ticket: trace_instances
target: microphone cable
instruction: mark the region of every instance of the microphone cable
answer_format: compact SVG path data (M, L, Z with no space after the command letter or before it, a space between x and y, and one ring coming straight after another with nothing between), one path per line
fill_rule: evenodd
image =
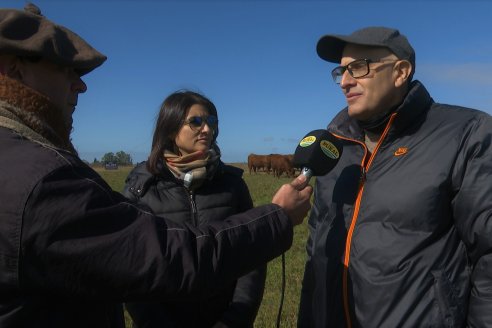
M282 271L282 279L281 294L279 307L276 324L276 328L280 328L281 316L283 306L285 291L286 278L285 277L285 253L282 253L281 259Z

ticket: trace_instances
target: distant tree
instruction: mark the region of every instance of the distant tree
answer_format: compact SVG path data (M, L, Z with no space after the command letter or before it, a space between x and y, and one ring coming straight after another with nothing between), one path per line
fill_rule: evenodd
M101 163L96 159L98 158L94 158L93 163L93 165L98 165Z
M111 152L104 154L101 159L101 163L104 164L113 163L119 165L131 165L133 164L131 155L123 151L119 151L115 154ZM94 159L94 160L96 164L97 159Z
M132 159L130 154L123 152L125 151L120 151L115 154L116 160L116 162L120 165L132 165Z
M117 159L114 153L110 152L105 154L104 154L101 159L101 162L105 164L110 163L116 163L117 161Z

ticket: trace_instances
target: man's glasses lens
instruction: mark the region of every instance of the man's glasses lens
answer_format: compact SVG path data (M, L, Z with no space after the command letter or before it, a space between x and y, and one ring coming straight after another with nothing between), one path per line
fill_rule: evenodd
M345 71L348 71L351 76L355 78L365 77L369 72L369 64L370 60L366 59L359 59L352 62L345 66L339 66L332 70L332 77L335 83L339 84L343 75Z
M339 84L341 82L341 78L344 73L346 69L345 67L339 66L334 69L333 68L332 73L331 71L332 77L335 83Z
M204 117L198 116L193 116L188 119L187 123L193 130L202 128L205 123L212 129L214 129L217 127L218 121L217 117L213 116Z

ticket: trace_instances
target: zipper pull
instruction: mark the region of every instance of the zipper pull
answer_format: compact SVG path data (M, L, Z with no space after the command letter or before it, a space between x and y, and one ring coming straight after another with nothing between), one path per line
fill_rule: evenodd
M193 179L193 173L191 172L187 172L184 176L183 180L184 186L188 189L189 189Z

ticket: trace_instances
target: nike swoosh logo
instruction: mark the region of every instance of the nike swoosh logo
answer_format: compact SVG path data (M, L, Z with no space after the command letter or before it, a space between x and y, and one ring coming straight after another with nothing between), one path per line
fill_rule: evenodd
M400 156L404 155L408 152L408 148L406 147L402 147L398 148L394 153L394 156Z

